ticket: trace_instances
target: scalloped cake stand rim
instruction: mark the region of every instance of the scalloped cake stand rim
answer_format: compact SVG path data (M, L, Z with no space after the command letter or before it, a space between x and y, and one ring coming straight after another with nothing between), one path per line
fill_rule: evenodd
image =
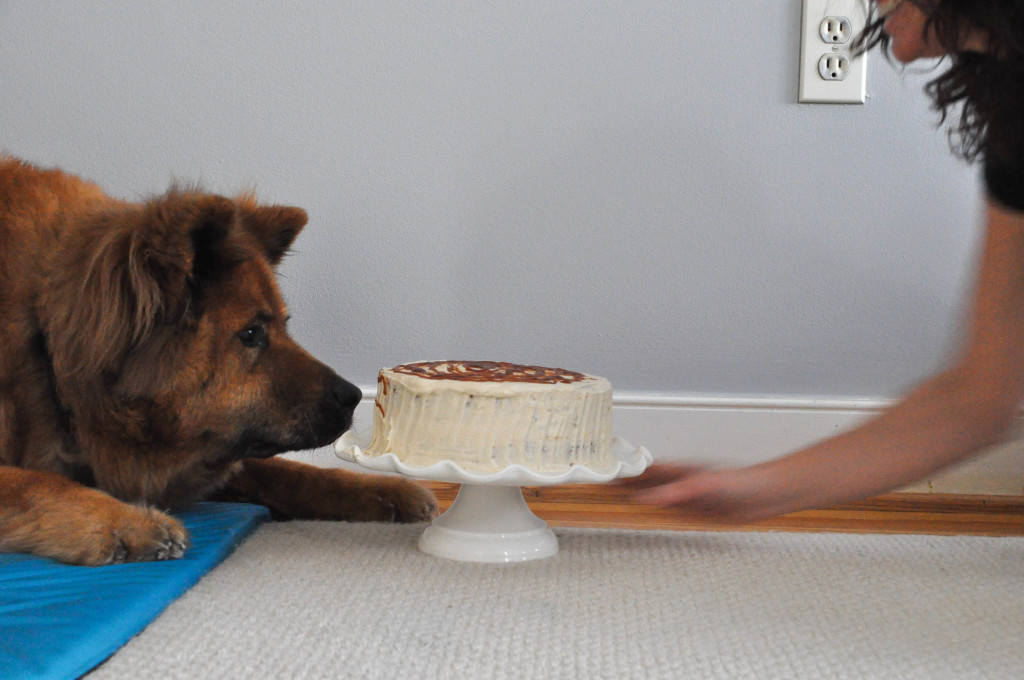
M520 486L604 482L615 478L639 475L653 461L650 452L645 447L635 447L619 437L613 438L612 451L618 464L611 470L595 471L583 466L575 466L566 472L554 475L538 473L516 464L493 474L478 474L466 471L450 460L419 468L406 466L393 453L375 457L364 453L369 437L350 430L335 443L337 457L375 471L400 473L415 478L461 483L459 491L448 511L433 520L420 537L418 545L422 552L447 559L465 562L512 563L546 558L558 554L558 539L544 521L535 515L524 500Z

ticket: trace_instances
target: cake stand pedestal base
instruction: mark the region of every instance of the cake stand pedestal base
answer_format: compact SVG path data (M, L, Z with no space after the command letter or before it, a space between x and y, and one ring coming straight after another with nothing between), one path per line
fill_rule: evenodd
M479 484L462 484L452 505L425 530L419 541L419 547L423 552L444 558L458 561L500 563L521 562L553 556L558 552L558 540L545 522L536 516L526 504L520 487Z
M397 472L413 478L462 484L450 508L427 527L419 540L420 551L455 561L502 563L524 562L554 556L559 550L557 538L544 521L533 514L522 495L521 487L576 483L600 483L641 474L654 459L645 447L635 447L617 436L611 440L611 451L616 464L596 471L583 465L572 465L565 472L545 473L514 464L493 473L468 472L452 460L442 459L427 467L409 467L393 453L367 455L364 450L371 441L371 434L348 431L335 444L335 451L340 458L379 472Z

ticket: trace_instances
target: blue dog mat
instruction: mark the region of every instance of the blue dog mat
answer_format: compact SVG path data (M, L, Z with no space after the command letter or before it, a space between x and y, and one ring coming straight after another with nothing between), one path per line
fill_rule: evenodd
M182 559L95 567L66 566L49 559L19 554L0 554L0 675L1 679L77 678L105 660L228 555L246 537L270 515L263 506L227 503L204 503L178 515L190 533L191 543Z

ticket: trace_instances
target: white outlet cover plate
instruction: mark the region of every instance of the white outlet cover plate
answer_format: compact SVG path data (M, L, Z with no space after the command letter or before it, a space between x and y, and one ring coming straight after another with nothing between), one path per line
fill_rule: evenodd
M827 53L842 53L849 54L852 41L839 45L825 43L820 34L821 23L827 16L845 16L851 21L854 36L858 36L865 26L868 10L868 0L803 0L799 86L799 102L806 103L864 104L866 94L866 54L851 60L849 75L842 81L826 81L819 75L818 66L821 57Z

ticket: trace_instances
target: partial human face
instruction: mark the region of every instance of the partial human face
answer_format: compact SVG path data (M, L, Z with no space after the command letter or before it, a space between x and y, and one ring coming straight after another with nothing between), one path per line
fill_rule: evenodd
M921 58L932 58L944 56L947 52L938 42L933 31L924 32L927 16L915 3L907 0L879 0L878 5L880 11L886 15L884 30L890 38L890 50L894 58L904 63L908 63Z
M907 63L923 58L935 58L944 56L949 52L940 43L931 29L925 32L928 15L912 0L876 0L881 14L885 16L884 30L890 38L890 51L897 60ZM985 34L972 26L963 31L958 51L962 52L987 50L987 42Z

